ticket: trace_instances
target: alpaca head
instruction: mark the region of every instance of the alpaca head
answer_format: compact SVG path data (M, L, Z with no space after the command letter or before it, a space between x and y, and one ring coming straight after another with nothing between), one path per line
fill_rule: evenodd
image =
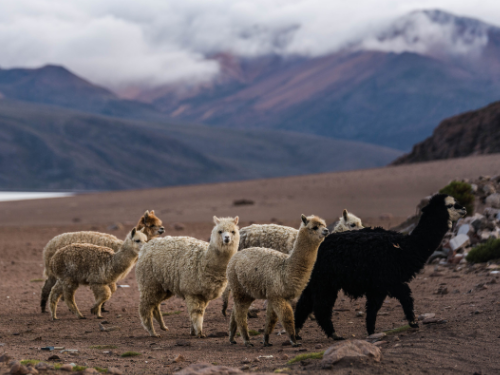
M126 240L124 241L124 245L126 244L127 246L131 248L137 252L139 252L144 244L147 242L148 238L144 232L145 232L145 228L138 230L134 227L132 230L127 236Z
M327 235L329 234L329 230L326 228L326 224L324 220L314 215L306 217L303 213L301 216L301 225L299 231L303 231L306 230L309 235L309 237L320 242L322 242Z
M137 230L144 229L144 233L147 237L148 241L163 234L165 230L162 225L162 221L156 216L154 210L150 211L147 210L141 218L136 226Z
M212 231L211 238L211 242L219 248L229 247L234 245L237 247L239 243L239 226L238 228L239 217L237 216L234 218L217 218L215 215L213 218L215 226Z
M348 212L345 208L343 211L342 217L339 218L339 223L343 225L342 226L346 228L345 230L356 230L363 229L364 227L360 218L359 218L353 214Z
M467 212L465 208L461 205L451 196L444 194L435 194L430 200L427 206L422 209L423 214L430 213L433 215L441 215L447 218L449 228L453 227L451 223L456 221L460 218L465 216Z

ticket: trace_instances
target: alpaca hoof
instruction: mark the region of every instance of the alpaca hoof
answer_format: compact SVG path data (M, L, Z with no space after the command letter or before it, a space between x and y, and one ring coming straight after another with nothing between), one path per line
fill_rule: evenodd
M296 340L302 340L302 337L301 336L296 334L295 337Z
M302 343L300 343L294 342L296 343L292 342L291 343L292 345L290 346L294 347L298 347L302 346Z
M336 335L338 334L334 334L331 336L333 340L337 341L344 340L345 338L341 336Z
M102 316L98 316L95 318L99 319L103 319L103 317Z
M84 316L78 316L78 319L86 319L86 317Z
M231 345L235 345L238 343L236 341L232 340L230 342Z
M274 345L268 342L260 342L262 343L264 347L270 347Z
M101 312L105 313L109 313L110 311L105 309L103 306L101 309Z
M253 343L247 342L245 344L246 347L252 347L255 345L251 344Z
M411 321L410 323L409 321L409 326L412 328L419 328L419 325L417 321Z
M155 333L150 333L150 336L153 337L159 338L161 336L159 334Z
M164 331L169 331L168 327L164 326L159 328Z
M202 333L197 336L200 338L206 338L206 334L204 333Z

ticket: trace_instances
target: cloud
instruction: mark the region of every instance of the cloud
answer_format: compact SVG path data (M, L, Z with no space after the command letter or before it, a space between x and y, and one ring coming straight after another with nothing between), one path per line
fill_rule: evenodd
M115 88L131 85L153 86L171 82L208 80L218 73L218 65L206 56L221 51L253 56L269 53L319 55L335 50L348 42L365 36L396 18L416 9L439 8L461 15L476 17L495 24L500 24L500 2L480 0L473 3L463 0L418 0L360 0L348 2L337 0L154 0L18 0L0 0L0 67L36 67L49 63L63 65L92 81ZM401 40L395 40L392 46L384 45L377 48L400 48ZM373 46L377 40L371 40Z

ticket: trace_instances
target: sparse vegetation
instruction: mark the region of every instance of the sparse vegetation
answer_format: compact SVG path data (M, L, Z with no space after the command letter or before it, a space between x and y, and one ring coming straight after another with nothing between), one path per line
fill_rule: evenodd
M26 360L21 360L20 363L25 366L30 365L34 366L42 361L39 360L30 359Z
M94 369L99 372L102 373L107 373L108 371L108 369L107 368L103 368L96 366L95 365Z
M118 347L115 345L93 345L95 346L90 346L90 349L96 349L100 350L109 349L115 349Z
M481 263L489 261L495 259L500 259L500 239L489 239L488 241L475 247L467 254L466 259L468 262L475 263Z
M383 332L387 334L385 335L389 335L398 333L406 331L410 329L412 329L411 328L408 324L391 330L389 330Z
M314 352L301 354L288 361L287 364L291 364L302 361L302 360L311 359L322 359L323 357L324 351L319 351L321 352Z
M126 352L122 354L121 353L121 357L129 357L140 356L140 353L132 351L128 351Z
M470 184L464 182L456 181L452 181L452 182L440 190L439 193L446 194L452 196L461 204L466 207L467 212L467 216L472 216L474 209L474 200L475 198L472 192L472 188Z
M36 279L31 279L30 282L43 282L46 280L42 278L34 278Z
M88 368L86 366L82 366L76 365L74 366L73 367L73 371L78 371L76 372L82 371Z
M162 315L165 316L177 315L181 314L182 311L172 311L170 312L163 312Z

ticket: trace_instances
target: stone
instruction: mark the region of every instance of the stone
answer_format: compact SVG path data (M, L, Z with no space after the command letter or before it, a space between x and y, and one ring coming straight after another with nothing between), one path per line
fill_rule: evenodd
M419 315L418 320L422 321L423 320L433 318L435 317L435 313L426 313Z
M232 375L243 374L243 372L239 369L223 366L218 366L205 363L197 363L189 366L174 373L177 375L218 375L222 374L227 375Z
M322 347L322 344L316 344L315 347L315 349L322 349L323 345Z
M180 355L179 355L173 360L174 363L178 363L186 361L185 360L184 356Z
M364 312L362 311L357 311L356 313L356 317L362 317L364 316Z
M500 208L500 195L499 193L495 193L488 196L485 201L486 205L495 208Z
M99 374L99 372L93 368L87 368L81 372L84 375L92 375Z
M39 373L38 370L31 366L27 366L27 374L36 375L40 374Z
M246 358L240 362L243 364L249 364L250 362L250 360L249 360Z
M386 333L382 332L380 333L376 333L371 335L367 337L367 340L372 341L370 340L375 340L377 341L381 339L386 336Z
M352 363L353 361L361 359L369 359L379 363L382 357L380 348L368 342L361 340L349 340L345 341L341 341L330 347L326 350L321 361L322 368L330 368L335 364L344 359Z
M452 250L455 251L465 246L470 243L470 239L468 235L464 234L459 234L450 240L449 243Z
M249 309L248 313L247 314L248 318L258 318L258 316L259 310L257 309Z
M476 184L469 184L471 185L471 189L472 193L473 193L477 192L478 188L478 185Z
M496 209L491 207L486 207L484 210L484 214L486 218L490 220L493 219L498 220L498 216L500 213L500 209Z
M247 364L243 365L240 369L243 371L249 370L250 368L251 367Z
M383 345L388 343L388 341L378 341L373 344L378 347L379 347Z
M228 335L228 333L223 331L221 331L217 332L211 333L207 336L211 338L216 338L227 337Z
M73 370L73 366L70 364L66 364L62 366L61 366L60 370L65 371L71 372Z
M107 373L113 375L122 375L123 373L120 369L113 367L109 367Z
M21 368L21 363L18 361L12 361L10 364L10 373L13 374L17 374L18 372Z
M187 340L177 340L175 344L175 346L183 346L188 347L186 346L191 346L191 342Z
M282 360L288 360L289 358L290 357L286 354L283 354L281 357Z
M49 357L48 360L51 361L55 361L60 360L60 357L56 355L53 355Z
M468 224L463 224L458 228L457 235L463 234L468 235L471 230L471 226Z
M481 230L480 237L481 241L487 241L490 237L491 233L492 232L486 229L482 231Z
M35 369L37 369L39 371L47 371L54 368L50 365L44 362L40 362L35 365Z
M483 192L487 194L492 194L496 193L496 191L495 187L491 184L487 184L482 187Z
M0 363L7 362L11 360L12 358L11 356L7 354L4 354L0 356Z

